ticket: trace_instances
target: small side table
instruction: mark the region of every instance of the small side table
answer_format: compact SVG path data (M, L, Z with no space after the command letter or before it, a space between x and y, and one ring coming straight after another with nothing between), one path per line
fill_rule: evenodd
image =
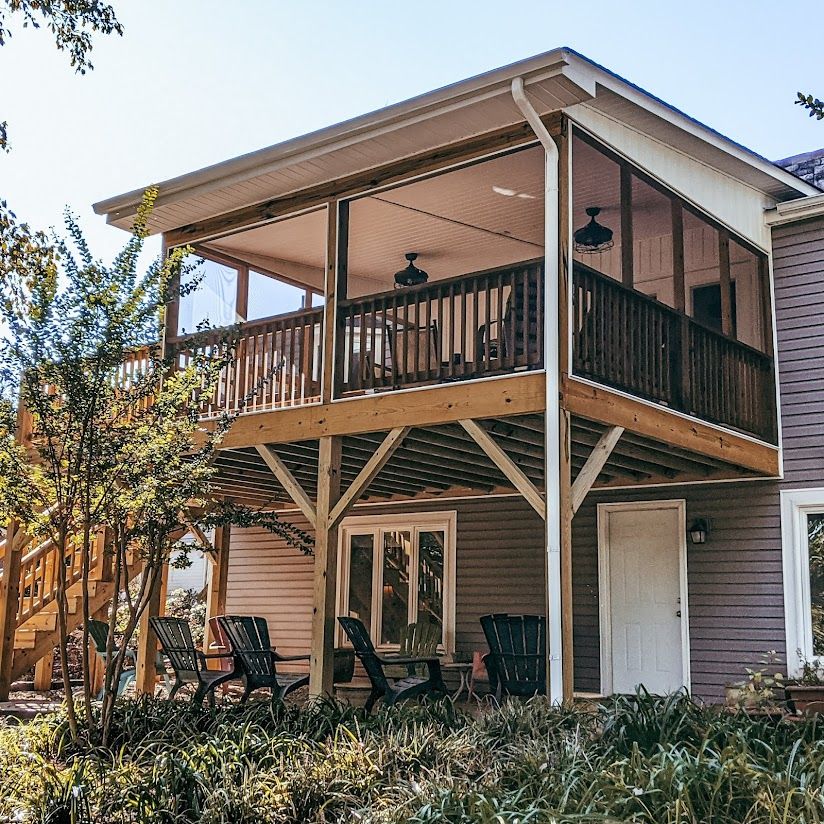
M453 662L440 664L443 672L453 672L457 673L460 679L459 687L452 696L452 700L456 701L465 691L467 700L478 697L473 688L472 677L473 662Z

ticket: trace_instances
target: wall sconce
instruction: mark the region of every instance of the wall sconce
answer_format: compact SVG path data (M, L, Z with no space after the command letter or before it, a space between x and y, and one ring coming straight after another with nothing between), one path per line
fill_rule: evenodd
M703 519L695 519L689 528L688 533L692 544L700 545L706 543L707 535L709 530L707 521Z

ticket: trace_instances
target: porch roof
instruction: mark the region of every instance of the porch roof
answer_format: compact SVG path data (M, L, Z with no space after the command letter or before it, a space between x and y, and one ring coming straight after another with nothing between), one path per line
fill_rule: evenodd
M497 129L520 123L523 119L510 96L511 79L521 76L536 109L543 115L584 102L782 201L819 190L568 48L559 48L323 129L162 182L150 226L152 233L162 232L362 172ZM144 189L140 188L96 203L93 208L110 223L126 230L131 226Z

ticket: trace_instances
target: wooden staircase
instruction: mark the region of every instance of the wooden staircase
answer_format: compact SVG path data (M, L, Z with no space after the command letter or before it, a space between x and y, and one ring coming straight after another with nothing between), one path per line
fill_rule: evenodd
M82 541L78 537L69 542L62 560L58 549L50 539L31 549L31 538L19 532L15 536L15 551L21 552L18 598L11 675L12 680L17 679L55 648L60 643L56 597L59 565L62 561L66 569L67 601L67 632L71 633L82 625ZM89 580L90 614L95 615L108 605L114 594L114 585L109 578L109 564L106 556L103 532L95 537L91 554ZM5 569L7 548L5 541L0 543L0 559ZM5 572L0 571L0 580Z

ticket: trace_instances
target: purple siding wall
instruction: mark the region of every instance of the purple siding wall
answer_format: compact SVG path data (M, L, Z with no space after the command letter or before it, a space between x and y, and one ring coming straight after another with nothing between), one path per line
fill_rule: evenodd
M596 506L599 502L685 498L687 505L687 521L700 516L710 521L712 531L705 546L688 546L688 568L692 681L693 693L707 700L721 700L725 682L738 679L767 650L774 649L785 655L779 489L824 485L824 250L824 219L775 229L773 245L784 456L784 481L701 485L590 495L574 519L575 669L576 689L599 690L599 647Z

